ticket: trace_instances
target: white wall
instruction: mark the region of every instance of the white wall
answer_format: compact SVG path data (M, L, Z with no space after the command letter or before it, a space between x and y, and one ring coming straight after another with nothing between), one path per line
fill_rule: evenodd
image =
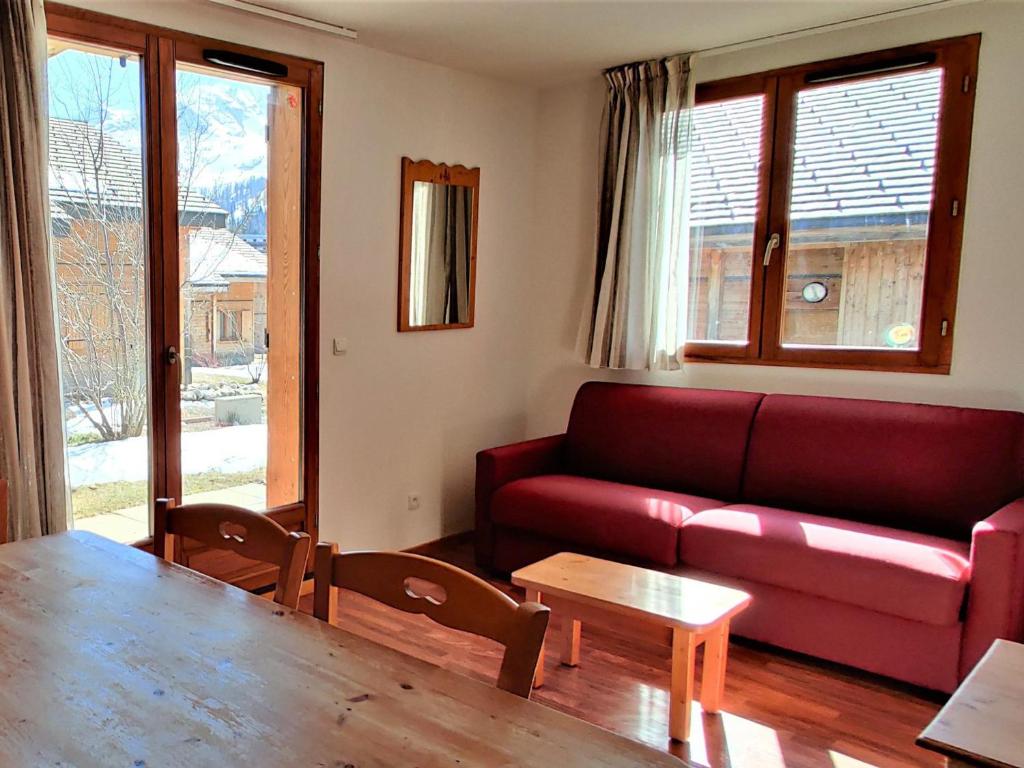
M534 436L563 430L574 392L582 380L599 379L696 387L727 388L942 403L1024 410L1024 237L1021 232L1024 167L1021 127L1024 123L1021 46L1024 36L1024 3L988 2L918 15L707 58L698 63L699 79L707 81L838 56L978 32L983 32L964 237L953 365L949 376L804 369L748 365L688 364L682 372L652 373L594 371L578 362L573 348L592 267L596 210L599 128L604 96L601 79L542 93L539 132L536 251L531 277L535 323L532 334L533 365L530 377L528 432Z
M519 332L532 301L528 283L537 100L535 92L366 48L345 40L202 3L180 2L78 2L91 9L209 36L325 61L324 151L321 286L321 535L349 547L405 547L471 527L474 455L478 449L523 438L525 433L526 335ZM476 326L473 330L397 334L396 312L400 161L402 155L481 167ZM332 337L347 337L350 351L342 358L330 354ZM405 495L412 490L421 494L421 509L407 512Z

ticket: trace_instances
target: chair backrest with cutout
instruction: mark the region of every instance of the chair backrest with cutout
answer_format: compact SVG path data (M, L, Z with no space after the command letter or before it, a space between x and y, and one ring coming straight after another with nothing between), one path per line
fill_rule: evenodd
M506 647L498 678L498 687L524 697L529 697L550 611L538 603L518 603L482 579L452 565L419 555L397 552L356 552L339 554L337 544L321 543L316 548L314 570L314 613L318 618L333 623L336 617L337 588L349 589L405 612L425 615L439 624L491 639Z
M236 506L220 504L196 504L175 506L172 500L157 499L154 522L154 554L174 563L179 553L178 537L188 538L214 549L233 551L243 557L277 566L279 570L274 601L291 608L297 607L311 542L308 533L290 532L265 515Z

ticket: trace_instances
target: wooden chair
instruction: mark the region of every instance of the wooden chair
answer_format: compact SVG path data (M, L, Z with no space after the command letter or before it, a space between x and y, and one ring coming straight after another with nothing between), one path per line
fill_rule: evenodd
M9 522L8 511L8 485L6 479L0 479L0 544L7 543Z
M354 591L402 611L424 615L442 625L492 639L506 646L497 682L498 687L528 699L532 689L534 674L549 618L549 609L539 603L527 602L520 604L480 578L449 564L419 555L396 552L357 552L338 554L338 544L321 543L316 546L314 568L314 616L330 623L336 621L337 587Z
M290 532L265 515L235 506L219 504L198 504L175 506L173 500L157 499L155 507L154 532L154 555L175 563L176 537L186 537L214 549L233 551L243 557L275 565L280 569L273 601L293 609L297 607L311 542L309 535L303 532Z

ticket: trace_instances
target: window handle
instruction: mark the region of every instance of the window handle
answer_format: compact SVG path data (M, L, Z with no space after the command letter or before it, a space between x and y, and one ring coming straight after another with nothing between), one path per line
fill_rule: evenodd
M179 360L179 356L177 351L173 345L167 348L165 355L167 364L172 366L176 364Z
M764 254L763 263L765 267L769 266L773 250L780 246L781 239L779 233L773 233L770 237L766 246Z

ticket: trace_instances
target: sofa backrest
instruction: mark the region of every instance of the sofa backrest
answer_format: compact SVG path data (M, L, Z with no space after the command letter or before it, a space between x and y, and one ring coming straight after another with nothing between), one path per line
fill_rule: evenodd
M758 393L588 382L577 393L570 417L565 444L565 457L570 471L590 477L704 496L726 501L738 500L744 462L752 421L763 395Z
M761 404L753 426L742 493L744 501L817 513L961 539L969 538L973 524L1024 493L1024 413L808 396L767 395Z

